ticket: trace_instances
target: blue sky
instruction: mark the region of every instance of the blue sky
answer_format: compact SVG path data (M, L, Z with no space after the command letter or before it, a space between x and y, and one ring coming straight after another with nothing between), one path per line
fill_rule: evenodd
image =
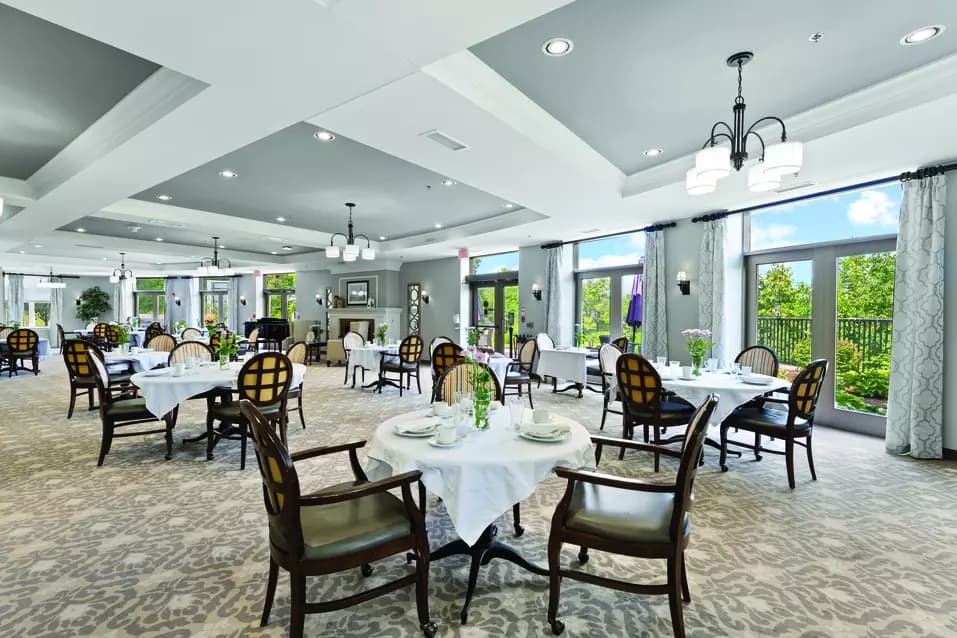
M580 243L578 249L579 260L577 268L582 269L632 265L638 263L640 257L644 256L645 232L639 232L626 235Z
M478 270L475 274L484 274L497 272L501 272L503 269L516 271L519 270L519 252L511 252L492 255L488 255L476 257L482 260Z

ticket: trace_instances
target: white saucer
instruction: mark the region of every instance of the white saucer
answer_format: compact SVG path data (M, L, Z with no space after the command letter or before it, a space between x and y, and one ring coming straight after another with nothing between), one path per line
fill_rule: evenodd
M440 424L434 424L434 426L426 430L418 431L404 431L400 429L400 425L396 424L395 426L395 433L400 436L415 438L422 438L434 436Z
M765 386L769 385L773 382L773 378L769 377L757 376L753 376L749 377L741 377L741 381L748 384Z
M455 442L448 444L443 444L438 442L437 438L434 436L428 439L428 443L434 447L443 448L449 448L457 446L461 439L457 439Z
M571 433L567 431L562 431L558 436L546 438L538 436L528 432L519 432L520 437L533 442L540 443L555 443L565 441Z
M679 376L678 378L679 380L688 381L696 380L698 378L694 376L687 377L683 376Z

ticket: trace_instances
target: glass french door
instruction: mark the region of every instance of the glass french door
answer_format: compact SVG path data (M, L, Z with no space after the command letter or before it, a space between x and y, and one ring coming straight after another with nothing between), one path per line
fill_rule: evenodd
M890 363L895 258L895 239L878 239L752 255L747 258L748 280L748 343L768 346L777 354L781 365L779 375L790 379L813 359L828 359L827 381L822 390L815 417L817 423L879 436L884 434Z
M472 326L479 328L481 333L479 345L508 354L508 349L514 348L513 340L519 331L519 289L517 283L509 281L496 281L487 283L477 283L472 285Z
M616 268L576 272L576 290L577 324L576 329L581 331L584 347L597 348L602 344L621 336L628 337L630 350L636 342L640 343L641 331L637 325L631 326L627 323L628 313L635 279L638 275L635 268L624 269Z

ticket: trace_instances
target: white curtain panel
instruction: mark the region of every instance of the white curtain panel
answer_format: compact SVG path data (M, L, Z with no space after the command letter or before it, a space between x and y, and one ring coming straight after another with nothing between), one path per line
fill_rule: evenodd
M908 454L916 458L941 458L943 446L943 381L945 212L946 183L943 174L905 182L898 234L893 317L893 338L885 446L890 453Z
M14 275L6 274L7 286L7 298L6 323L9 324L14 322L23 323L24 305L24 288L22 275Z
M135 280L132 278L127 278L120 282L119 313L119 317L118 321L121 323L126 323L132 318L133 312L133 293L135 286Z
M166 279L164 283L165 309L165 315L163 323L166 323L166 332L173 334L175 329L174 326L175 322L174 315L179 313L175 309L173 279Z
M657 356L667 356L668 348L665 271L666 264L663 231L646 233L643 288L642 292L643 314L641 354L652 360Z
M560 338L566 333L566 327L562 325L562 310L563 296L561 276L561 264L565 245L546 249L545 279L544 290L545 318L544 331L549 334L556 343L564 343Z
M713 349L713 356L723 360L734 354L725 351L722 337L724 301L724 282L725 264L724 249L726 226L724 218L710 222L703 222L705 226L701 244L701 252L699 265L698 318L698 327L711 330L713 342L717 344Z
M239 301L238 296L239 277L232 277L229 282L228 305L229 303L227 323L229 329L235 332L239 332Z
M120 300L121 294L119 281L112 284L112 301L111 305L113 314L113 321L118 323L122 320L120 316Z
M189 293L186 300L184 300L186 307L185 315L188 326L199 327L204 327L200 298L200 284L201 282L199 277L194 277L189 280Z
M59 332L56 328L57 324L63 324L63 306L64 290L61 288L50 288L50 319L48 323L50 327L49 332L49 338L50 346L54 348L62 347L59 337Z

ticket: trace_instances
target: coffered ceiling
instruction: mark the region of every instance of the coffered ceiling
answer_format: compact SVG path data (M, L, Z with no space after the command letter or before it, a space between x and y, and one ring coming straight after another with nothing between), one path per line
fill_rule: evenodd
M453 255L460 246L477 253L627 230L657 221L771 201L783 195L750 193L739 174L723 181L716 192L695 199L684 192L683 176L714 121L728 118L737 80L723 60L736 50L754 50L755 60L745 68L744 90L749 120L769 113L787 118L790 137L805 142L805 169L783 185L811 192L957 157L957 139L944 134L957 108L957 4L943 0L903 3L809 1L784 14L776 3L692 1L656 3L621 0L488 0L480 1L409 0L399 3L227 0L182 0L132 5L125 0L100 0L96 8L56 0L11 0L0 7L0 54L17 62L0 70L0 196L7 202L0 223L0 267L21 269L58 260L69 267L95 269L105 253L129 252L129 260L171 271L188 266L216 234L239 264L267 269L326 265L320 249L346 225L345 201L355 201L356 230L372 237L382 263ZM939 37L919 45L901 46L901 36L929 23L949 26ZM570 38L575 46L565 57L545 57L541 45L552 37ZM435 129L464 145L456 151L428 139ZM321 127L337 137L323 144L312 137ZM226 168L239 174L232 180L218 175ZM642 154L649 148L663 149L655 158Z

